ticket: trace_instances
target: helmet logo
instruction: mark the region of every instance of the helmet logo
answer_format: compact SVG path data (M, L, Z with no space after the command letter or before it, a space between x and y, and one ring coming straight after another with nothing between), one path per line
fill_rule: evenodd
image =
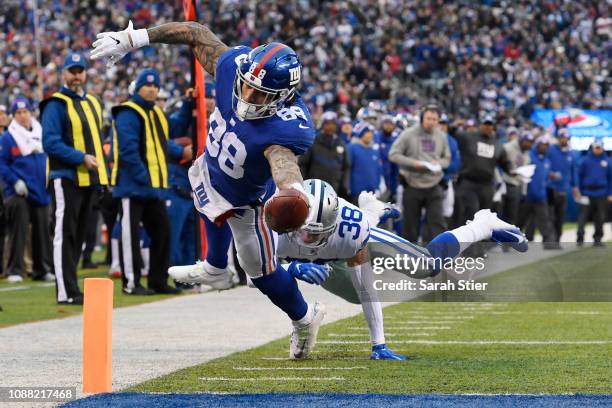
M289 69L290 79L290 84L291 86L295 85L300 82L301 76L301 68L302 67L298 66L297 67Z
M267 72L264 68L260 69L257 75L257 78L262 79L264 78ZM250 73L254 73L258 65L258 63L257 62L253 62L250 67L249 70Z

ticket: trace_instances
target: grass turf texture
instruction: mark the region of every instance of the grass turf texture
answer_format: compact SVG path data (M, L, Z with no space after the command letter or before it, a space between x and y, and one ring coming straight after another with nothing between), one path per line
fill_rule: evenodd
M82 306L72 305L57 305L56 300L56 292L54 283L35 282L28 278L19 284L10 284L4 279L0 281L0 301L3 311L0 311L0 328L22 323L74 316L82 313ZM121 307L134 305L166 299L173 295L133 296L129 296L122 293L121 279L114 279L114 307ZM104 265L94 269L78 270L79 288L84 289L83 279L93 277L108 277L109 266ZM102 260L103 253L95 253L94 260ZM24 288L19 290L20 286Z
M319 343L310 361L288 361L288 338L200 365L184 369L133 387L129 391L152 392L221 392L244 393L313 392L388 393L580 393L611 394L612 387L612 303L596 302L451 303L410 302L387 307L384 311L387 342L395 351L409 355L412 359L406 362L369 360L370 349L365 321L362 316L345 319L322 327L319 333ZM587 248L508 271L490 279L503 279L537 273L549 263L562 276L569 276L577 282L583 275L610 282L609 266L612 262L612 253L600 248ZM571 292L572 285L567 285L564 290ZM578 291L584 291L584 286L576 286ZM426 329L436 325L443 329Z

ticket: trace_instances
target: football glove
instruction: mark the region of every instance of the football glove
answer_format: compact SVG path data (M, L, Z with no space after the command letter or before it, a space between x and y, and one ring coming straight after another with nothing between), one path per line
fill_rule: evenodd
M146 29L134 30L132 21L130 21L126 29L118 32L105 32L97 34L97 40L92 44L93 48L89 56L93 59L108 57L108 65L110 66L123 58L126 54L135 49L149 45L149 37Z
M299 279L311 284L321 285L329 276L331 269L328 265L321 265L313 263L302 263L294 261L289 265L288 272L297 279Z

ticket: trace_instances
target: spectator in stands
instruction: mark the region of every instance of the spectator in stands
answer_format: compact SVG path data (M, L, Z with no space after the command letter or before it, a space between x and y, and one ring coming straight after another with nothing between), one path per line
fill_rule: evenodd
M551 172L554 174L548 184L549 209L555 234L556 240L559 243L563 231L567 202L567 197L575 183L575 174L576 158L569 145L570 135L567 128L561 128L556 132L557 143L550 146L547 153L548 158L551 163Z
M595 246L603 246L601 240L603 236L603 225L605 220L608 203L612 201L612 160L605 154L602 139L596 139L591 145L587 154L578 165L576 179L576 185L573 192L575 200L582 203L578 219L577 244L582 245L584 241L584 229L590 212L592 213L594 222L595 230L593 237Z
M453 224L452 219L455 206L455 191L454 184L461 165L461 158L458 143L454 137L449 133L449 118L444 112L440 117L440 121L439 123L441 131L447 135L447 138L451 155L451 159L448 167L444 169L441 185L444 191L443 213L448 226Z
M386 114L382 116L380 129L375 135L374 142L379 145L380 151L380 155L383 168L383 173L385 184L387 188L387 192L382 197L383 201L396 202L396 197L398 184L399 168L397 164L390 161L388 157L392 145L399 135L395 128L394 118L390 115Z
M26 97L17 97L12 104L11 113L14 118L7 131L0 139L0 175L4 182L4 193L6 197L6 223L9 245L7 269L9 283L21 282L25 273L24 257L29 226L31 225L33 272L33 280L55 281L52 271L51 256L51 240L48 207L50 200L47 190L47 155L43 152L41 124L32 116L32 106Z
M523 197L526 193L526 187L523 181L524 179L520 175L504 172L502 177L506 187L506 191L503 197L502 215L504 220L509 223L515 225L518 223L518 217L520 205ZM530 154L531 149L535 140L533 132L529 130L523 130L518 138L516 138L504 144L503 148L508 159L514 168L528 165L531 163Z
M348 152L351 166L350 171L350 195L352 203L357 204L359 195L362 191L373 192L379 195L383 194L386 189L384 182L382 161L380 157L380 148L374 141L374 127L365 122L358 122L353 129L353 135L354 141L348 145Z
M543 249L558 249L560 244L556 243L548 208L546 187L551 177L551 165L546 153L550 144L550 138L546 133L535 140L535 144L530 151L530 163L535 165L535 170L530 182L527 186L527 192L524 203L521 207L518 226L525 229L526 236L531 242L533 239L536 226L543 238Z
M454 135L458 142L462 160L457 188L457 199L460 201L458 223L463 224L468 220L472 219L474 214L481 209L491 208L493 202L495 169L498 165L506 172L512 174L513 166L507 156L506 152L496 139L493 115L486 114L483 118L478 132L458 132Z
M136 80L134 95L126 102L112 109L116 131L113 146L115 157L112 175L113 197L121 200L121 236L119 246L123 285L123 293L130 295L150 295L154 293L175 294L181 291L167 284L170 252L170 227L165 202L167 196L168 182L167 156L180 157L188 150L167 139L176 135L182 135L180 131L175 134L177 127L169 126L164 112L155 104L160 87L160 76L156 70L148 68L141 71ZM151 241L150 254L150 269L148 277L148 288L144 288L140 281L143 262L140 251L139 233L141 221Z
M344 116L339 119L339 125L340 129L338 134L340 138L347 146L351 141L352 136L353 124L351 118L347 116Z
M392 146L389 153L389 160L399 165L400 176L404 189L402 198L403 204L403 236L410 241L417 242L419 238L419 227L421 216L421 211L425 209L425 227L422 232L423 241L428 242L446 229L442 205L445 190L439 185L443 177L443 169L447 168L451 159L451 155L447 135L440 130L439 125L440 110L436 105L426 105L421 111L419 123L403 131Z
M102 106L98 99L85 92L87 75L85 58L77 53L69 53L64 60L62 76L64 82L60 90L41 103L44 151L48 154L50 163L50 189L53 205L54 238L53 243L53 262L56 281L58 303L78 305L83 303L83 295L78 285L77 268L94 199L100 189L108 184L108 176L102 144Z
M321 117L321 127L317 136L313 144L307 152L299 158L299 165L304 179L316 178L325 181L331 185L341 198L350 199L349 194L349 181L351 165L347 149L344 143L337 134L337 115L333 112L325 112Z

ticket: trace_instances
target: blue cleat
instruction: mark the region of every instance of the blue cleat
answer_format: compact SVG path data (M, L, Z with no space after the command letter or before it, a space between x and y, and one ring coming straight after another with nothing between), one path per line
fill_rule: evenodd
M391 349L387 348L386 344L382 344L378 345L375 345L372 347L371 360L396 360L403 361L408 359L408 357L394 352Z
M495 229L492 231L492 235L491 239L496 242L500 244L509 244L514 249L519 252L526 252L528 249L528 242L523 233L517 228L508 228L506 229Z
M391 205L387 203L385 206L383 214L380 216L379 223L381 224L385 222L390 219L395 220L400 218L401 214L399 210L393 205Z

